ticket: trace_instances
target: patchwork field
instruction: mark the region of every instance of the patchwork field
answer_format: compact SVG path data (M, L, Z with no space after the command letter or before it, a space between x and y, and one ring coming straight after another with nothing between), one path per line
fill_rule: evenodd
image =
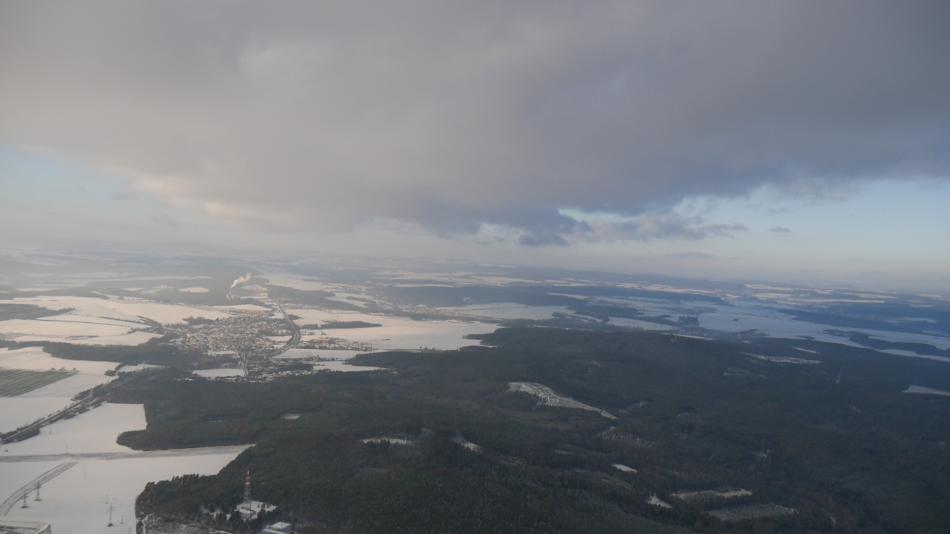
M21 395L53 383L73 375L78 371L55 370L45 371L36 371L17 369L8 369L0 368L0 397L12 397Z

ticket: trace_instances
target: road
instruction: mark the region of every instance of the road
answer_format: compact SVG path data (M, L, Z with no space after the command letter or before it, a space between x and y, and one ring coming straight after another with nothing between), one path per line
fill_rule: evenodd
M262 360L267 360L275 357L298 345L301 339L301 332L299 327L286 312L281 304L275 299L269 299L269 303L271 303L282 316L288 327L291 332L291 338L282 346L278 348L259 355ZM248 353L241 353L239 357L241 366L244 372L245 377L250 377L253 371L257 370L252 367L253 362Z
M0 505L0 517L6 516L15 505L27 494L31 491L53 479L69 469L76 465L77 461L66 461L55 466L19 488L4 500Z
M23 455L0 455L0 463L59 461L75 461L87 459L92 460L110 460L140 458L150 458L196 456L240 453L252 445L234 445L232 446L202 447L196 448L170 449L143 451L131 451L70 453Z
M22 427L6 433L0 433L0 443L10 443L24 440L36 435L42 427L49 425L63 419L78 415L96 407L104 401L111 390L138 378L137 373L129 373L120 376L109 382L80 393L77 400L65 408Z

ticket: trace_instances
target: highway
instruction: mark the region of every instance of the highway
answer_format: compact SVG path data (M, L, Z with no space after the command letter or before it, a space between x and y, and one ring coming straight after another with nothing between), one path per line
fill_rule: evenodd
M66 461L53 467L19 488L4 500L0 505L0 517L6 516L15 505L27 494L31 491L53 479L69 469L76 465L77 461Z
M45 454L27 455L0 455L0 463L61 461L98 460L115 460L126 459L194 456L241 453L252 445L234 445L232 446L225 446L139 451L125 451Z

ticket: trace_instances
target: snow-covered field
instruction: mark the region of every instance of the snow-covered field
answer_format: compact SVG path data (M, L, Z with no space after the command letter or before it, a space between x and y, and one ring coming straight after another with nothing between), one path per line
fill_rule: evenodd
M612 464L612 467L622 472L635 474L638 473L638 470L624 464L614 463L616 464Z
M198 286L191 286L193 287L179 288L178 291L188 293L194 293L198 294L203 293L207 293L211 290L209 288Z
M863 346L844 337L827 334L825 330L840 330L860 332L881 340L892 342L917 343L928 344L940 349L950 349L950 338L933 335L862 328L841 328L818 323L796 320L792 316L774 311L764 307L748 305L724 306L715 305L714 310L702 313L698 316L700 327L725 332L738 332L753 329L771 337L784 338L802 338L811 337L818 341L842 344L859 347Z
M745 355L756 360L764 361L781 364L800 365L816 365L821 363L821 360L808 359L793 357L779 357L748 353L742 353Z
M950 397L950 391L940 389L917 385L911 385L903 392L905 393L927 395L945 396Z
M309 360L314 359L342 361L351 359L359 354L363 354L365 352L354 350L332 350L318 349L296 348L291 348L275 358L277 359L285 359L289 360L298 359L304 359Z
M319 349L291 348L276 358L278 359L291 360L303 360L314 365L314 371L354 372L384 370L384 368L369 366L359 366L350 364L348 361L355 356L365 352L352 350L331 350Z
M412 441L404 438L396 437L374 437L370 438L367 438L359 440L365 444L381 444L385 443L393 445L411 445L414 443Z
M672 493L670 497L686 502L703 501L714 499L734 499L744 497L752 496L752 492L748 490L740 488L720 488L716 489L693 491L681 491Z
M24 320L18 319L0 321L0 336L19 342L50 340L80 344L119 344L130 339L146 341L156 335L143 332L134 332L134 328L145 328L143 324L111 322L93 317L67 314L45 318ZM127 337L133 334L138 334L131 338Z
M347 372L385 371L387 369L379 367L353 365L345 361L320 361L318 362L314 362L314 371Z
M14 506L5 519L49 522L55 532L81 534L127 532L134 527L134 500L148 482L167 479L182 474L215 474L237 456L239 450L216 453L217 449L209 449L210 454L192 450L165 457L144 455L138 458L133 451L116 443L116 437L123 431L144 428L146 422L142 405L106 404L74 418L58 422L43 429L40 435L24 441L5 445L0 456L0 499L4 499L19 488L53 467L66 461L79 462L41 487L42 501L34 501L34 491L28 495L29 509ZM39 458L16 459L12 456L59 454L74 454L93 453L130 453L113 459L75 457L71 460ZM107 524L110 505L115 526L110 528Z
M130 449L116 443L117 436L123 431L145 429L146 422L143 404L121 404L105 403L96 408L72 418L63 420L43 428L38 435L23 441L5 444L0 456L100 452L130 452ZM7 464L0 462L0 474Z
M477 341L465 339L465 335L488 333L494 331L495 325L470 321L440 320L423 321L385 315L354 312L334 312L309 308L288 309L286 313L302 317L294 321L299 325L322 324L331 321L362 321L382 325L377 327L325 329L326 335L350 341L369 344L376 350L410 349L429 348L448 350L453 350L464 346L477 345ZM316 334L302 336L305 341L323 337Z
M193 374L206 378L215 378L236 377L245 375L243 369L239 368L215 368L211 369L202 369L193 371Z
M105 298L54 296L41 296L43 297L20 298L0 301L0 303L19 304L30 304L54 310L72 308L72 314L96 318L113 319L135 323L140 323L142 317L165 325L180 323L189 317L209 319L218 319L227 317L228 313L208 307L198 307L185 305L160 303L142 299L120 298Z
M80 392L113 379L105 375L105 371L114 368L117 364L109 362L96 362L77 360L68 360L54 357L36 346L13 350L0 348L0 367L11 369L44 370L65 368L69 370L76 369L79 373L16 397L0 397L0 431L8 431L36 420L65 407L71 403L71 398Z
M541 320L550 319L555 313L574 314L571 310L564 306L534 306L512 303L494 303L492 304L481 304L456 307L448 307L436 308L439 312L477 317L484 317L499 320L523 319L532 320Z
M19 342L36 341L54 341L88 345L138 345L158 336L144 330L149 328L148 320L166 325L180 323L190 316L211 319L225 318L229 315L226 311L182 305L160 303L139 299L48 296L41 297L19 298L0 301L7 304L30 304L53 310L72 309L67 313L33 319L13 319L0 321L0 336Z
M634 328L651 331L667 331L672 329L675 327L669 325L634 319L617 317L610 317L609 323L613 325L630 328Z
M34 502L32 492L29 497L30 508L23 509L16 505L5 518L14 520L47 522L51 524L53 532L75 534L122 534L134 528L134 500L148 482L169 479L174 476L186 474L212 475L218 472L238 455L234 452L219 454L185 456L128 458L109 460L84 460L42 487L42 502ZM51 467L50 462L32 462L27 464L35 469L19 476L26 476L28 481ZM110 504L115 527L107 527ZM1 469L18 464L0 464Z
M545 385L533 382L508 382L509 391L516 392L522 392L538 398L539 404L553 407L570 408L596 412L609 419L616 419L616 417L608 412L599 408L589 405L567 396L561 395Z

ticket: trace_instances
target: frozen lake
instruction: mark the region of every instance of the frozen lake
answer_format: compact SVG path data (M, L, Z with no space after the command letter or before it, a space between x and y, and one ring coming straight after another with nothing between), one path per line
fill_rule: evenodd
M340 312L306 308L287 309L287 313L301 317L294 321L299 325L320 324L343 321L360 321L382 325L362 328L338 328L324 329L326 336L339 338L354 342L372 344L373 350L418 349L422 347L447 350L454 350L464 346L477 345L478 341L464 338L468 335L489 333L495 330L496 326L492 324L457 320L415 320L403 317L355 312ZM318 339L324 336L311 334L302 336L303 341Z

